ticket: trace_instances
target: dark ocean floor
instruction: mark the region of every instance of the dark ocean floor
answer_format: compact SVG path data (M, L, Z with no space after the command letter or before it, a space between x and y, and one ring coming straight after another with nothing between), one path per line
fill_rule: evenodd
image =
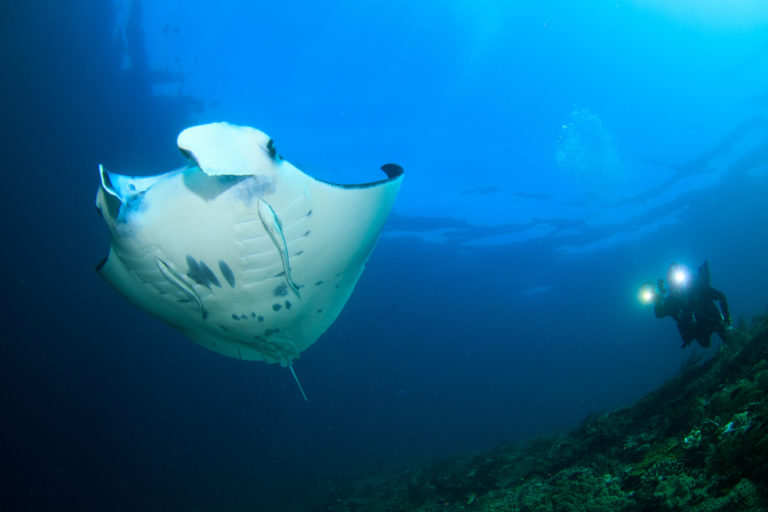
M486 453L462 459L435 461L385 477L367 478L334 493L310 509L314 512L413 511L509 511L531 512L688 510L693 511L768 511L768 318L768 314L754 316L751 327L742 318L727 345L722 345L713 357L704 362L692 358L674 378L633 405L607 414L590 417L570 435L535 439L519 444L502 446Z

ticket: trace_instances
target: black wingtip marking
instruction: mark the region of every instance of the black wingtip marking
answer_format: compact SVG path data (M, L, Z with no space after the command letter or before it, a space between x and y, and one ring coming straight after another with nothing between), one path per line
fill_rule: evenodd
M392 163L389 163L382 166L381 169L383 171L387 174L388 179L392 179L396 178L400 176L404 173L404 169L400 165Z
M97 272L98 272L104 267L107 262L108 258L108 255L107 255L96 265L94 270Z
M397 179L401 177L404 173L404 169L400 165L392 163L388 163L381 166L381 170L386 173L387 177L386 179L370 182L358 184L342 184L321 180L325 183L338 187L348 189L356 189L373 187L382 185Z

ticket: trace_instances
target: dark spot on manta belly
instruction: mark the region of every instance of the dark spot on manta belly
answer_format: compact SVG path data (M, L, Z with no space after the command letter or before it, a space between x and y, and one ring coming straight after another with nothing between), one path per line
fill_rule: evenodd
M324 281L320 280L316 282L315 285L318 286L322 285Z
M235 278L233 273L229 266L222 260L219 260L219 269L222 275L229 285L233 288L235 287Z
M258 321L261 322L263 322L264 321L264 317L260 315L258 317Z
M279 311L282 307L282 305L278 303L276 303L272 305L272 309L275 311Z
M238 320L239 322L240 318L237 314L232 313L234 314L231 315L234 320Z
M186 255L186 262L188 266L188 270L186 275L198 284L206 287L210 289L211 284L218 287L221 287L219 281L209 267L202 261L198 262L190 255Z
M279 297L284 296L288 294L288 288L286 284L287 283L282 283L276 287L273 291L273 295L277 297Z
M188 267L187 276L189 277L198 284L210 288L206 281L201 268L197 261L189 255L187 255L186 260Z
M221 288L221 285L217 278L211 269L202 261L200 261L200 267L204 275L208 282L216 286L217 287Z
M292 307L292 303L291 302L286 300L285 303L285 305L286 309L290 309Z
M279 332L281 330L279 329L266 329L264 332L264 336L267 337L268 337Z

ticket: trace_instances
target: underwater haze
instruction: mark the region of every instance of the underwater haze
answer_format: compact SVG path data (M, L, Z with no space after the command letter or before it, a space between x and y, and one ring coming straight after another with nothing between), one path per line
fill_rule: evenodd
M223 511L306 510L340 485L431 458L474 453L505 442L570 431L591 414L627 406L674 375L692 354L715 352L694 345L684 350L673 321L661 319L636 299L641 283L662 277L673 260L694 268L708 260L714 286L726 293L734 320L765 311L768 297L768 5L757 0L472 1L323 1L33 0L2 5L3 204L1 378L2 510ZM182 128L217 121L253 126L270 135L284 158L312 176L344 184L380 179L380 166L393 161L406 169L402 188L361 279L340 317L293 365L310 401L305 403L287 368L237 360L208 351L122 298L92 270L109 248L109 233L94 208L99 163L122 175L153 175L187 165L175 142Z

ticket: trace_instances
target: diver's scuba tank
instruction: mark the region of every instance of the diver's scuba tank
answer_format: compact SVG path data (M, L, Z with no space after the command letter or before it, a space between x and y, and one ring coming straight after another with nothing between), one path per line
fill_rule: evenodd
M697 288L701 287L701 288L710 286L711 280L710 272L707 260L697 269L696 277L693 284Z

